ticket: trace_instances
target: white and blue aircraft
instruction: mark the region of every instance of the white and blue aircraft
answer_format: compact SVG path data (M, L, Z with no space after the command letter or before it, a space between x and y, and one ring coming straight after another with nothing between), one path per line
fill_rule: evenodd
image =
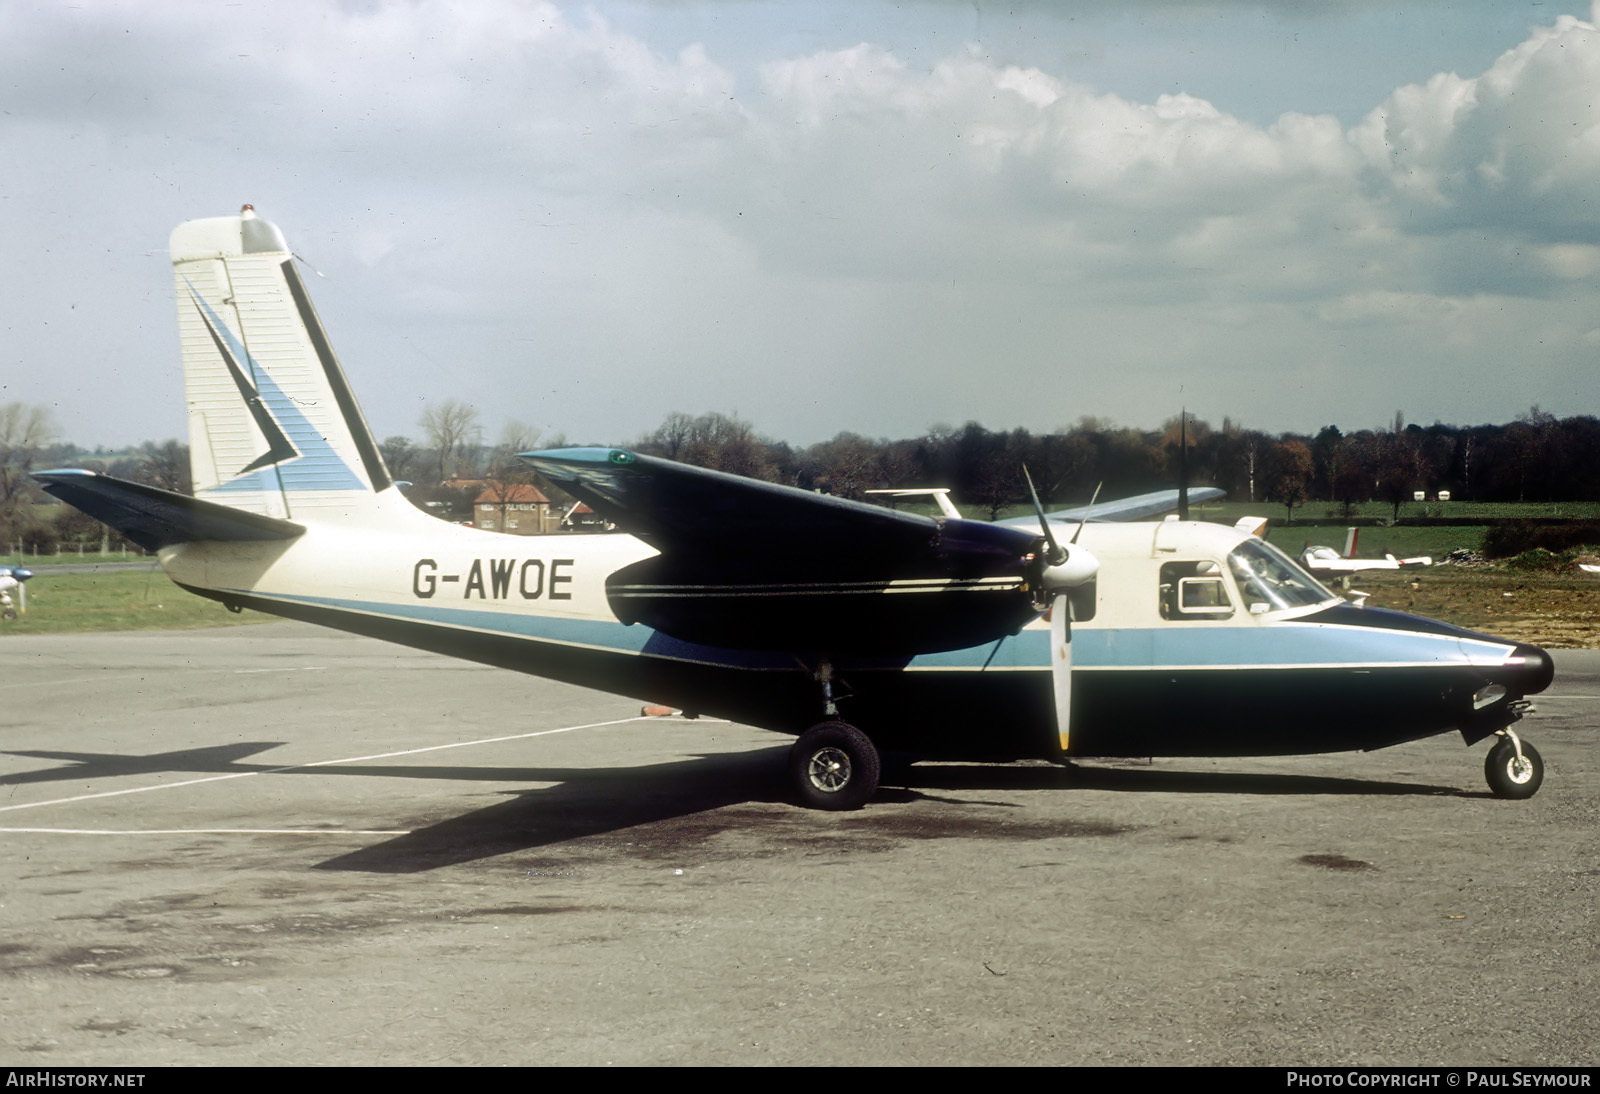
M859 808L877 789L881 748L921 757L991 760L1124 756L1247 756L1373 749L1455 730L1469 743L1496 736L1485 770L1496 795L1527 798L1544 777L1541 759L1511 728L1554 672L1544 650L1412 616L1345 603L1244 524L1067 522L1040 517L1025 527L905 513L674 463L613 447L527 453L526 461L600 513L618 532L519 538L446 524L413 507L392 482L278 228L245 207L241 215L183 223L171 238L190 427L194 497L77 470L40 472L45 488L154 552L177 585L237 610L246 607L799 736L788 761L796 796L817 808Z
M33 572L20 566L0 566L0 619L9 620L18 618L19 614L26 611L26 581L34 576ZM16 594L15 600L12 593Z

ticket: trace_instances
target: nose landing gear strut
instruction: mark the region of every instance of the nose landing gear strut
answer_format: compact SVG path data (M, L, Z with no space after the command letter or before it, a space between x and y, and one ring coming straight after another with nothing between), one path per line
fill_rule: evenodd
M1498 797L1510 799L1526 799L1534 795L1542 783L1544 776L1544 763L1540 755L1532 745L1522 741L1514 731L1508 727L1496 732L1499 738L1489 751L1485 764L1485 776L1491 792Z

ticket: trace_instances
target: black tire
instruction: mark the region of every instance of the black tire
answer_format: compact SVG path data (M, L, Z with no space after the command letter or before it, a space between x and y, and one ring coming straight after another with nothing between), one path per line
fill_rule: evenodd
M809 807L833 811L858 810L873 796L879 784L881 763L877 749L863 732L844 722L830 721L818 724L802 734L791 750L788 763L789 774L799 802Z
M1497 797L1509 799L1526 799L1534 795L1542 784L1544 773L1544 764L1538 751L1525 740L1521 742L1522 763L1518 761L1516 746L1508 738L1501 738L1489 751L1485 764L1485 776L1492 793Z

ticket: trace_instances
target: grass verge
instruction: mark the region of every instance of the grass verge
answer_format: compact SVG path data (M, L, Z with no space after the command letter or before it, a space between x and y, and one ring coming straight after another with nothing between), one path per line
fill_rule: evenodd
M0 621L0 636L9 635L145 630L187 629L271 621L274 617L250 611L234 614L216 602L185 592L177 587L161 572L120 572L93 574L53 574L42 567L27 584L27 612L15 621Z

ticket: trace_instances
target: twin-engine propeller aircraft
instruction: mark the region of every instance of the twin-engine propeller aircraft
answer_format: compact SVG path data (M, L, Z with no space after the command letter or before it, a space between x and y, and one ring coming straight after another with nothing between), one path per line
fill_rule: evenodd
M1542 780L1541 760L1510 728L1553 672L1544 651L1404 614L1350 606L1246 528L1177 520L1137 524L1024 520L1021 526L910 514L686 466L621 449L585 448L530 453L524 458L622 531L520 538L444 524L408 503L391 480L278 229L246 208L240 216L186 222L171 237L190 422L194 498L79 470L39 473L48 490L154 552L177 585L237 609L246 607L797 735L789 765L798 798L819 808L858 808L876 791L882 748L921 758L1008 760L1025 757L1273 755L1377 748L1457 729L1469 743L1499 734L1486 769L1495 794L1526 798ZM1123 504L1121 512L1172 508L1176 492Z

